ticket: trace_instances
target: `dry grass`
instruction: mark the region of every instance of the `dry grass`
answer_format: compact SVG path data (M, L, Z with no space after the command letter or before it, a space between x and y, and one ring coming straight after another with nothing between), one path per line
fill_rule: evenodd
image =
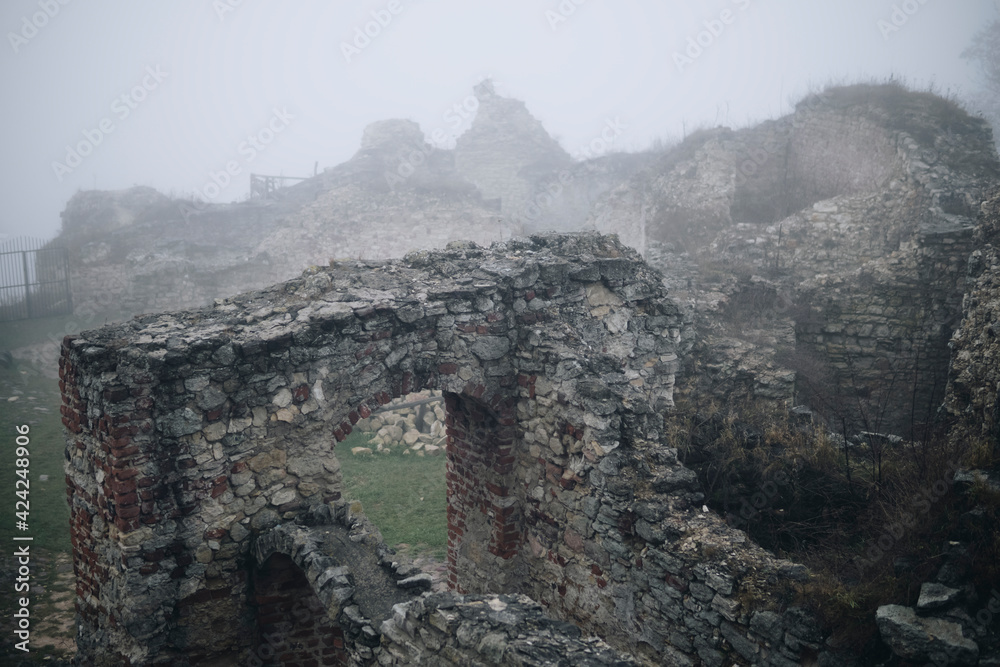
M859 443L845 450L841 438L797 421L774 402L733 397L724 404L680 399L668 429L671 445L677 447L685 463L699 473L709 504L732 525L744 529L758 544L785 558L808 565L816 576L795 591L795 602L812 608L839 635L834 639L860 648L877 644L878 634L874 621L877 606L888 603L915 604L921 582L931 579L943 561L941 546L948 540L961 539L972 552L972 579L980 591L988 591L1000 578L1000 534L994 529L1000 519L1000 495L978 487L969 495L954 494L950 480L955 466L971 452L940 437L917 443ZM970 522L967 511L978 505L983 515ZM983 463L984 448L973 450L977 463Z

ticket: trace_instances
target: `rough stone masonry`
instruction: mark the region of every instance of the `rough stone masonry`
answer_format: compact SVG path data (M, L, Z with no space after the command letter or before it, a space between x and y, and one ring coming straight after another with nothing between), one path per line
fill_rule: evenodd
M783 607L776 593L781 582L806 576L803 567L773 558L704 507L695 477L660 440L672 405L673 378L688 341L677 304L666 296L661 275L612 237L591 233L516 239L485 250L469 242L407 255L402 261L334 263L268 289L222 300L202 310L147 316L64 339L60 367L77 599L79 656L82 665L555 664L572 654L576 664L771 665L842 663L803 609ZM382 545L375 530L342 498L341 473L332 447L373 411L398 396L429 387L446 396L449 595L422 593L427 581Z

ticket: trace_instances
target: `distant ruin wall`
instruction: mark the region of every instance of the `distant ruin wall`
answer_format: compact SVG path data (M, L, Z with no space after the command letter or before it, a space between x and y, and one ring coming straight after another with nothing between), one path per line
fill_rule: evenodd
M527 595L556 619L569 622L646 664L790 664L832 651L804 610L783 607L784 585L808 575L802 567L776 560L702 506L696 478L661 441L685 337L677 305L665 298L660 275L610 237L571 234L498 244L488 252L468 243L408 256L405 260L308 271L301 278L192 312L148 316L65 340L60 368L76 578L80 658L98 665L183 664L212 659L239 665L260 652L261 628L268 628L268 604L288 604L267 594L276 577L300 587L302 579L278 553L299 567L334 626L310 621L310 640L337 651L340 637L351 664L411 664L414 654L447 664L472 656L517 656L541 624L551 632L551 646L580 650L572 628L545 620L520 598L414 599L426 582L384 548L373 529L342 498L340 468L331 448L375 409L418 388L441 389L446 399L449 581L461 593Z
M485 81L476 87L476 98L479 103L470 129L458 138L455 149L455 165L461 174L475 185L486 199L498 199L504 216L521 220L527 204L531 201L537 180L572 166L572 159L529 112L523 102L497 95L491 82Z
M858 414L849 406L839 406L850 416L852 423L866 430L887 431L917 438L927 420L932 419L943 401L951 355L948 343L959 319L967 258L972 251L972 229L963 228L939 234L930 233L916 237L906 255L887 271L877 268L851 276L812 282L803 287L797 298L803 304L797 325L799 343L821 354L833 370L844 396L859 396L866 407Z
M963 441L973 448L982 447L995 459L1000 453L1000 366L997 362L1000 348L1000 248L1000 195L995 191L982 205L975 237L977 247L970 259L968 267L968 289L963 302L963 318L950 343L952 357L946 406L955 423L951 432L953 438Z
M830 108L827 99L820 95L805 99L791 116L738 133L734 138L736 188L732 216L734 221L764 223L776 222L816 202L837 196L872 192L885 187L898 170L895 141L885 129L854 109L839 110Z
M719 366L734 369L729 378L718 377L720 387L739 385L744 374L771 395L768 379L781 364L799 373L797 401L809 402L830 420L846 419L849 429L881 429L908 436L934 418L945 393L950 357L948 342L959 322L977 204L1000 177L1000 168L988 125L948 100L890 85L833 88L801 101L792 115L735 132L723 128L699 132L661 158L661 162L614 191L595 207L591 222L602 232L621 228L625 242L640 248L688 296L697 313L700 341L716 335ZM786 340L783 332L794 326L795 340Z

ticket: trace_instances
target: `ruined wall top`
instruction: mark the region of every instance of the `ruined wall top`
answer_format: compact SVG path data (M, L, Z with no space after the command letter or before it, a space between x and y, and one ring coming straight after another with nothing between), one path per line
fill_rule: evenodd
M307 327L310 315L350 314L374 305L376 309L394 309L405 319L407 307L431 309L434 301L468 298L487 281L500 288L527 288L542 274L560 275L585 282L613 282L624 297L633 300L661 294L660 273L644 264L637 252L620 244L616 237L590 233L538 236L497 243L487 250L472 242L453 242L445 250L410 252L405 258L383 261L339 260L326 267L311 267L299 278L266 289L217 300L212 308L137 317L132 321L87 332L73 342L74 347L97 345L113 349L126 344L150 353L152 359L168 359L173 340L190 344L200 338L269 339L275 331L290 336ZM454 310L442 303L441 310Z

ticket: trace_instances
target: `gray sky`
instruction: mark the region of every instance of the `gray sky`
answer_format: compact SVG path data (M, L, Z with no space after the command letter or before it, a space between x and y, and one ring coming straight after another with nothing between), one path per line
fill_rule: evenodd
M786 113L794 101L824 85L895 76L913 85L961 94L975 88L973 69L960 55L974 33L997 15L991 0L708 0L366 0L353 2L249 0L4 0L0 9L1 46L3 207L0 213L0 234L51 237L59 231L59 213L75 191L149 185L169 194L202 193L202 199L221 202L246 198L250 173L309 175L318 160L321 169L345 161L357 150L363 128L374 119L412 118L430 135L435 130L462 131L460 111L478 80L491 75L500 94L520 98L570 153L577 154L611 121L624 129L613 147L630 150L647 147L655 138L677 139L698 126L723 124L736 127ZM240 173L217 190L209 185L228 165Z

